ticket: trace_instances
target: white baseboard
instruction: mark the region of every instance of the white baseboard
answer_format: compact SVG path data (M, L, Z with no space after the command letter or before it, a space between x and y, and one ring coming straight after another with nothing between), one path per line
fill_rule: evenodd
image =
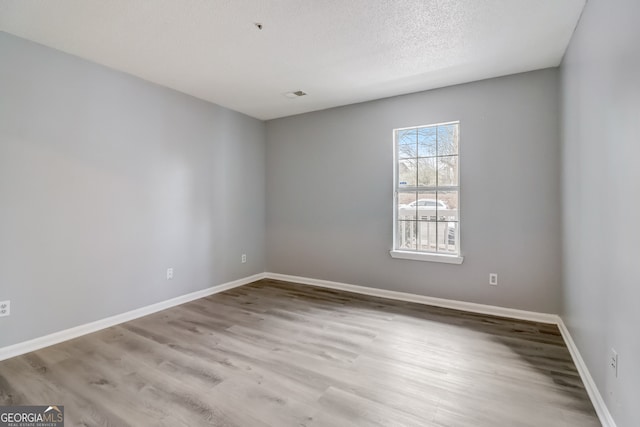
M286 281L346 291L360 294L416 303L447 308L476 313L544 323L557 324L559 319L557 315L553 314L535 312L475 303L446 299L431 297L408 293L368 287L324 280L267 272L264 277L271 279Z
M501 307L425 296L343 283L275 273L266 272L265 278L340 290L361 294L442 307L482 314L485 314L557 325L567 346L601 423L605 427L617 427L597 387L572 338L560 315L519 310Z
M172 307L260 280L265 278L346 291L361 294L453 309L476 313L544 323L556 324L559 328L603 427L617 427L590 373L561 317L555 314L541 313L447 299L438 298L330 281L275 273L267 272L254 275L177 297L124 313L6 347L0 348L0 361L30 352L91 333Z
M0 348L0 361L24 354L30 352L91 333L147 315L175 306L227 290L248 284L261 279L265 277L264 273L259 273L254 275L201 290L133 310L89 323L9 346Z
M601 423L605 427L616 427L616 424L611 415L606 404L595 383L568 329L560 316L558 319L558 326L576 366L583 383Z

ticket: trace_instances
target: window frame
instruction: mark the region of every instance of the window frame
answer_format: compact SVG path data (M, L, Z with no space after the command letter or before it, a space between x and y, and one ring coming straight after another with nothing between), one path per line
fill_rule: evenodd
M453 121L443 122L430 124L396 128L392 129L393 161L393 189L392 193L393 223L392 247L390 254L392 258L420 261L425 261L455 264L462 264L464 258L462 254L461 235L462 212L461 205L461 198L462 191L460 171L461 155L461 120L455 120ZM458 124L458 148L457 153L458 175L458 185L455 186L458 193L458 211L457 232L458 254L450 254L418 250L404 250L396 248L398 228L398 210L399 176L398 165L399 167L398 144L396 140L398 131L441 126L449 125L453 124ZM434 190L437 191L440 186L436 185ZM427 191L433 191L432 187Z

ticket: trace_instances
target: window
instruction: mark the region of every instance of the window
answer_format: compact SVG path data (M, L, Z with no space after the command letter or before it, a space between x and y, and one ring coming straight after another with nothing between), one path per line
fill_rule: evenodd
M394 130L394 241L391 255L396 258L457 263L461 263L460 248L460 227L459 204L460 195L459 174L459 121L440 124L398 129Z

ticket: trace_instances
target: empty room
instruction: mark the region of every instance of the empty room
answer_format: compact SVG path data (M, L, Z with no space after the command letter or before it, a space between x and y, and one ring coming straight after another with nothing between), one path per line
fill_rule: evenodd
M0 0L0 427L125 426L317 427L380 426L457 427L640 427L640 118L640 3L636 0Z

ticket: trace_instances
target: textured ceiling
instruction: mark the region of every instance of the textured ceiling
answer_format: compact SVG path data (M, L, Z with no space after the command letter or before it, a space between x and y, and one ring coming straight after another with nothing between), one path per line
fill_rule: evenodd
M558 65L586 0L220 0L0 0L0 30L25 38L262 119L267 119ZM282 94L301 89L309 94L305 97L290 99ZM254 27L255 21L263 24L263 30Z

